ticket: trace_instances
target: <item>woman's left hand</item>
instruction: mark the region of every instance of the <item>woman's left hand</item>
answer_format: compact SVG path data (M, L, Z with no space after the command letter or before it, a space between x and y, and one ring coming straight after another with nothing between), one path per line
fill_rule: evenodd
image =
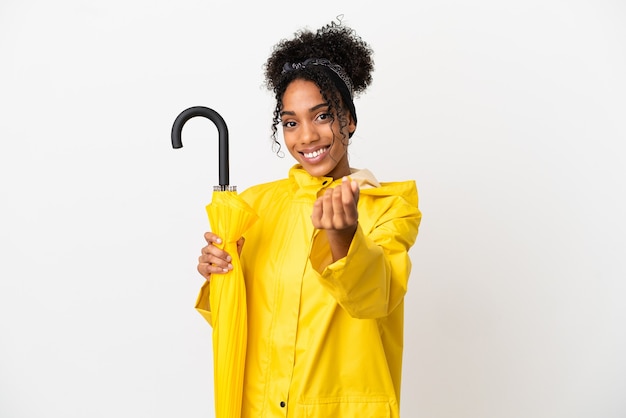
M313 207L312 220L314 228L336 231L355 230L357 225L358 217L357 205L359 197L359 187L357 182L344 177L340 186L331 189L327 189L324 194L317 199Z

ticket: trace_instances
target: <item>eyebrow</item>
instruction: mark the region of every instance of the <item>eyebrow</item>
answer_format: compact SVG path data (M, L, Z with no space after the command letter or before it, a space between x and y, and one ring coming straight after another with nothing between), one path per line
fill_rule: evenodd
M329 106L329 103L325 102L326 103L321 103L309 109L309 112L314 112L320 108ZM295 114L295 112L291 111L281 111L279 115L282 117L283 115L287 115L294 116Z

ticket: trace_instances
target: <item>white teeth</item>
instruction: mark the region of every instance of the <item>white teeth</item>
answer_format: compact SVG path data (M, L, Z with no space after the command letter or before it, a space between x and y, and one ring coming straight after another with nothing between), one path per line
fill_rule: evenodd
M320 149L311 153L303 153L303 155L307 158L314 158L326 152L327 148L322 148L324 149Z

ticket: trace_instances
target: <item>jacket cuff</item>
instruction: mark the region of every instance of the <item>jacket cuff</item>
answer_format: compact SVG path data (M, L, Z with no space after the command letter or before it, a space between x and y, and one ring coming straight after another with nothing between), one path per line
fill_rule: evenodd
M314 239L310 258L312 266L320 275L320 280L322 284L351 316L360 318L380 316L386 314L388 302L388 279L390 271L382 248L366 237L359 224L355 233L346 257L331 263L332 257L324 234L318 234Z
M210 292L210 283L207 279L201 288L196 301L195 308L204 318L212 327L212 318L210 306L210 298L209 300Z

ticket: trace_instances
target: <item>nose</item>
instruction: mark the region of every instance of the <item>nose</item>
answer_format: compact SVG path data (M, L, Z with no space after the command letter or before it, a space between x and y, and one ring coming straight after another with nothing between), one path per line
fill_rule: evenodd
M300 140L302 144L308 144L317 141L319 138L319 134L314 124L310 122L305 122L300 124Z

